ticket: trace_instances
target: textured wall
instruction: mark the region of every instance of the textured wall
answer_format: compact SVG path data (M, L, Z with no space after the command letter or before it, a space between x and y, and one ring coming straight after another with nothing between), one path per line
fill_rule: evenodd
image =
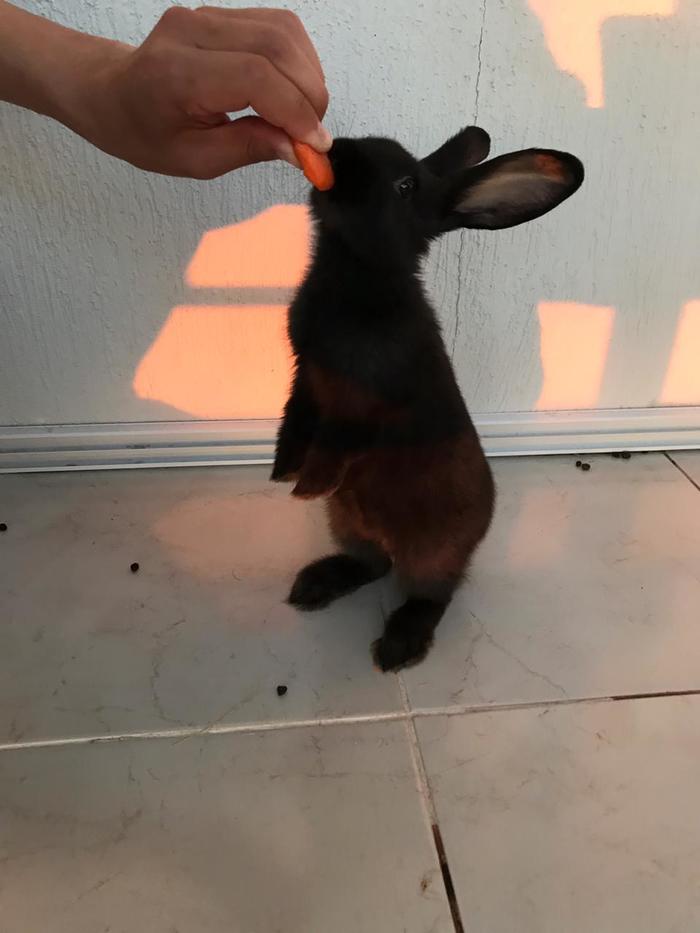
M533 145L567 148L583 157L588 172L585 189L546 219L508 232L451 234L435 248L426 274L467 399L475 411L515 411L539 408L648 406L660 403L700 403L700 384L687 369L700 355L700 264L697 257L700 188L698 184L700 3L689 0L469 0L456 5L452 0L301 0L294 4L319 46L333 96L328 124L336 134L391 134L423 154L464 123L476 121L492 134L494 152ZM261 268L260 281L225 274L228 243L233 267L261 267L255 244L225 239L211 247L213 231L243 222L276 205L303 202L306 188L298 172L280 164L250 168L215 182L188 182L146 175L102 154L48 120L0 104L0 424L137 421L275 414L275 397L259 387L283 385L285 362L277 322L295 273L286 266L279 275ZM27 7L73 26L135 42L149 31L166 3L142 0L138 4L80 3L75 0L25 1ZM299 212L286 212L292 244L305 234ZM195 273L206 246L214 251L209 277ZM581 63L576 39L585 29L592 56ZM193 335L200 335L194 367L186 362ZM592 2L601 16L577 21ZM569 2L571 22L552 19ZM595 49L600 49L602 70L596 79Z

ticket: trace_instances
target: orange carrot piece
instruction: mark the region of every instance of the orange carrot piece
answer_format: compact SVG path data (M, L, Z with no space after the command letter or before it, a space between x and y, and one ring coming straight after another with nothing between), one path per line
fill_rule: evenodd
M334 177L332 166L327 155L319 152L307 144L299 141L293 141L293 149L301 165L305 176L314 187L321 191L326 191L333 187Z

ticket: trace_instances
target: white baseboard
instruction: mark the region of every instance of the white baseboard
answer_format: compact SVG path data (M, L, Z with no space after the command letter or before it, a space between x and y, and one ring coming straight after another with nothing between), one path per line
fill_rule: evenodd
M278 421L270 420L175 422L0 427L0 473L78 470L272 463ZM527 412L476 416L475 421L489 456L506 456L604 452L614 450L671 450L700 448L700 407L681 407L560 412Z

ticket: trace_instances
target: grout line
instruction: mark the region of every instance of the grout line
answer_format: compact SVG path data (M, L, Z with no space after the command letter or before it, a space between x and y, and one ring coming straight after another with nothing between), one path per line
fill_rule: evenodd
M619 698L611 696L597 696L595 697L582 697L554 698L547 700L504 703L496 703L485 705L454 705L442 707L418 708L413 710L412 715L416 718L424 718L469 715L477 715L481 713L494 713L555 707L563 707L584 704L593 704L609 702Z
M539 709L580 705L593 705L614 702L669 698L685 696L700 696L700 688L696 689L688 689L605 695L589 697L553 698L549 700L481 705L470 705L414 709L411 715L415 718L424 718L466 715L477 715L481 713L496 713L523 710Z
M248 734L262 732L344 725L372 724L406 720L406 713L401 711L387 713L369 714L341 717L324 717L312 719L254 723L228 724L216 724L204 727L185 727L161 730L121 733L113 733L50 739L41 739L0 744L0 752L6 751L113 743L136 740L163 739L184 739L215 735Z
M700 696L700 688L693 690L673 690L658 692L644 692L632 694L626 694L614 695L610 697L610 701L633 701L647 699L653 699L689 696Z
M455 933L464 933L464 929L454 886L441 833L438 825L434 824L432 827L434 841L437 853L447 897L455 930Z
M666 457L685 477L699 492L700 490L700 486L681 465L667 452L664 452Z
M275 731L336 726L369 725L390 722L411 722L416 719L468 715L474 715L578 705L691 696L700 696L700 688L670 691L660 691L561 699L553 698L548 700L482 705L472 705L411 709L383 713L255 723L224 724L218 723L203 727L186 726L172 729L121 733L112 733L0 743L0 752L71 746L78 746L155 739L185 739L216 735L250 734ZM400 681L401 690L405 689Z
M431 833L455 932L464 933L464 927L440 828L436 809L415 724L416 717L411 708L407 690L401 672L397 677L405 719L406 731L409 743L416 781L426 817L430 827Z
M397 677L401 698L417 783L424 805L427 818L432 828L437 822L437 815L429 785L415 724L416 713L411 708L406 687L402 676L399 672Z

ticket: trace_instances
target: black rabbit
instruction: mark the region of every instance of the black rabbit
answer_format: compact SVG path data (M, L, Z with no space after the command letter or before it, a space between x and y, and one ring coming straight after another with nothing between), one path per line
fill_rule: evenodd
M388 572L394 565L407 599L387 620L383 636L373 645L374 659L382 670L396 670L421 660L429 649L437 625L491 521L496 496L491 472L454 376L435 315L420 281L420 263L432 239L458 227L498 229L517 225L546 213L572 194L583 182L583 166L574 156L556 151L532 149L481 162L488 156L490 138L481 128L467 127L422 161L416 159L395 141L380 138L336 139L330 154L336 182L329 192L313 191L310 202L317 230L313 260L290 308L288 330L297 365L278 440L272 480L296 482L292 494L300 498L327 497L330 526L341 552L313 562L298 573L288 601L301 609L317 609Z

